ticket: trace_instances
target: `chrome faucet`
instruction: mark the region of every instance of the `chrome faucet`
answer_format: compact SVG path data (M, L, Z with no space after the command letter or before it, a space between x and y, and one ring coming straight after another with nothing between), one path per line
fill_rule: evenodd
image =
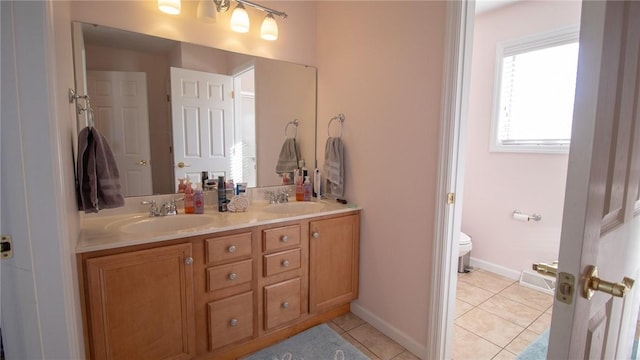
M268 190L263 193L265 193L265 197L268 198L270 204L277 204L281 203L288 202L289 192L289 190L273 191L268 191Z
M155 200L148 201L146 200L141 201L141 205L150 205L149 212L149 216L162 216L177 215L178 213L177 206L176 202L184 199L182 197L177 199L172 199L166 202L160 206L158 206Z

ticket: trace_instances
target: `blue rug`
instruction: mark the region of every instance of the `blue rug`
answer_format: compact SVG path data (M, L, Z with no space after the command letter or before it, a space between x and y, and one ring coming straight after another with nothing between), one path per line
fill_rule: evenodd
M516 360L545 360L547 357L547 353L549 338L549 329L548 329L530 344L517 356Z
M244 360L333 360L369 360L369 358L363 354L325 324L321 324L296 335L284 341L261 350L243 359Z

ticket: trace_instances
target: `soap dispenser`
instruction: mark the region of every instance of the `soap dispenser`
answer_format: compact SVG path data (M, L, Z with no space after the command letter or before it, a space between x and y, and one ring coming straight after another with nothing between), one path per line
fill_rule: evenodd
M303 189L304 193L303 198L304 201L310 201L311 199L312 188L312 184L310 181L308 176L305 176L305 180L303 184Z
M299 170L296 170L296 174L295 178L296 182L296 201L302 201L304 200L304 196L303 179L301 175L300 177Z
M185 188L184 203L184 210L185 214L192 214L195 212L194 203L194 198L193 189L189 180L187 180Z

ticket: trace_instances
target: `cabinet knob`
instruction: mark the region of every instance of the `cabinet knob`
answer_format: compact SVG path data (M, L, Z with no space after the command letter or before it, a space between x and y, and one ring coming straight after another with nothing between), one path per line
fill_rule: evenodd
M237 273L231 273L228 275L228 279L231 280L236 280L238 276Z
M282 267L288 267L290 264L291 263L287 260L283 260L281 263Z
M229 325L233 327L237 326L238 322L238 320L236 319L232 319L229 321Z
M188 265L194 264L193 263L193 258L191 257L187 257L185 260L185 264Z
M287 235L283 235L280 240L285 243L288 242L289 239Z
M285 301L285 303L284 301L281 305L282 308L287 309L289 307L289 303Z
M315 231L317 232L313 232L312 235L312 236L314 239L318 239L320 235L319 232Z
M234 245L230 245L227 249L228 252L231 253L235 253L237 249L238 248Z

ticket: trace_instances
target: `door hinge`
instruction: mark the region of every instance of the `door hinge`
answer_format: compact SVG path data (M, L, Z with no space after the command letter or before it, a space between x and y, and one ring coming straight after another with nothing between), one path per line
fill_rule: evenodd
M455 203L455 193L448 193L447 196L447 204L449 204L450 205Z
M5 259L13 257L12 240L11 236L9 235L2 235L0 241L0 259Z
M230 94L231 98L231 99L235 99L235 92L233 89Z

